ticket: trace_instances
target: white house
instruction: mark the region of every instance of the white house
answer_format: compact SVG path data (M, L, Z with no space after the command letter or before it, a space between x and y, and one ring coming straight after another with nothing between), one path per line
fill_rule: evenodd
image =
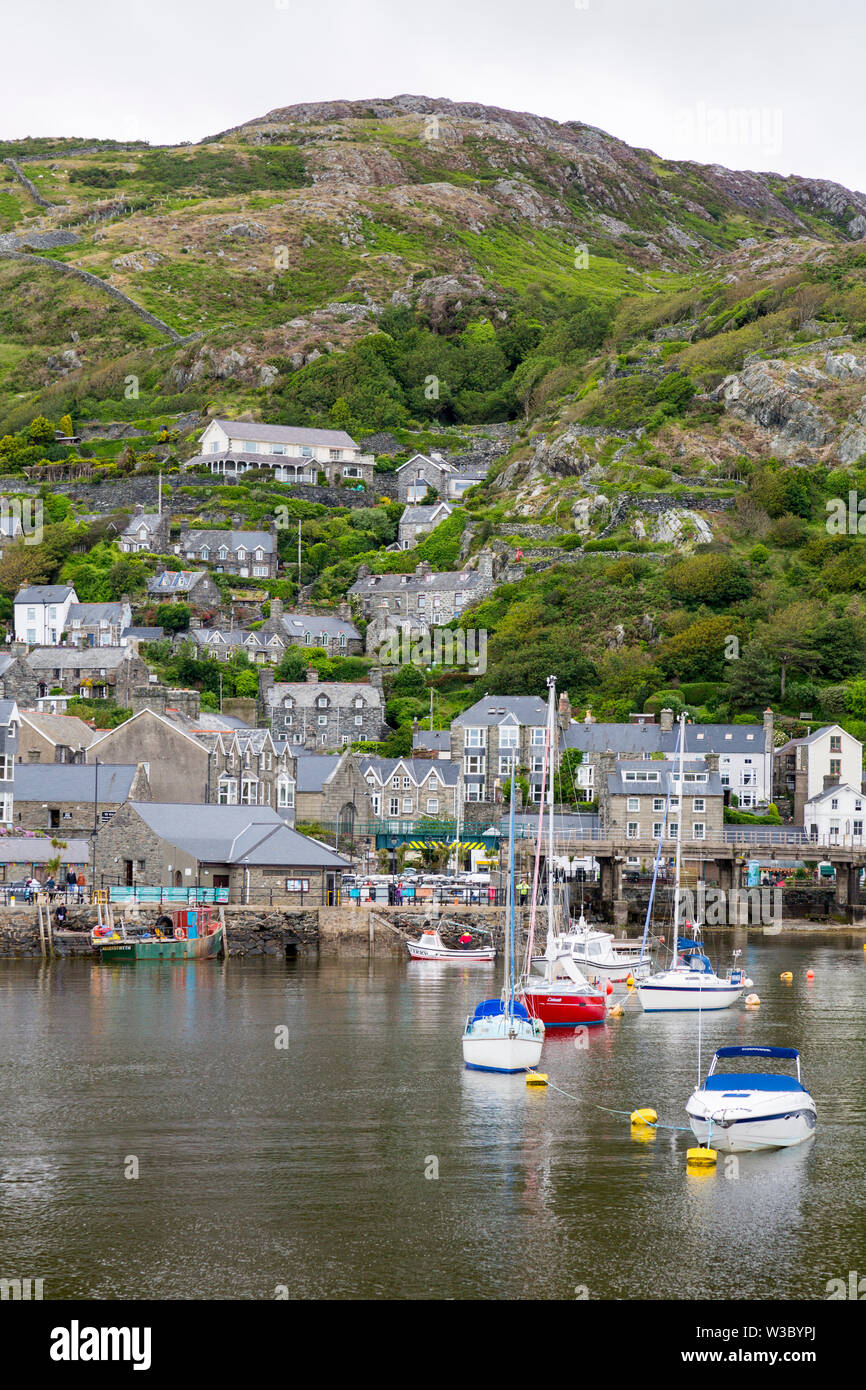
M847 785L858 789L862 782L862 743L835 723L813 731L808 737L790 741L776 750L776 782L778 794L788 796L793 803L795 825L804 824L805 807L829 787Z
M316 484L321 472L332 485L372 480L374 456L362 454L360 446L344 431L311 429L214 418L208 423L200 438L200 453L186 467L207 462L212 473L237 475L254 468L271 467L276 481Z
M846 784L839 784L828 788L806 802L804 817L804 828L812 841L821 844L863 845L864 841L864 805L866 801L862 792Z
M66 630L70 606L79 602L74 588L68 585L38 585L22 588L14 599L14 618L15 640L26 643L30 646L54 646L60 642L62 633Z

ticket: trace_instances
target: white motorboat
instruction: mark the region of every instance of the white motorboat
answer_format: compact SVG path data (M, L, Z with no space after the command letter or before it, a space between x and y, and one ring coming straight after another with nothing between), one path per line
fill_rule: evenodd
M572 922L568 931L556 936L553 941L559 953L567 956L577 964L588 978L605 983L609 980L615 985L624 986L630 977L636 981L647 977L652 969L649 957L641 958L641 942L619 942L612 933L592 927L582 914L576 922ZM532 964L540 966L545 958L535 957Z
M692 1130L701 1144L734 1153L796 1146L813 1137L817 1118L815 1102L801 1082L799 1052L791 1047L731 1046L718 1049L714 1055L706 1078L689 1099L686 1107ZM720 1072L716 1070L719 1060L737 1057L794 1061L796 1065L796 1077L784 1073L762 1072Z
M505 935L505 952L504 985L501 997L483 1000L466 1020L462 1040L463 1060L468 1069L512 1073L530 1070L536 1066L541 1056L545 1032L544 1024L539 1019L531 1017L526 1008L515 996L514 951L515 921L515 882L514 859L515 841L514 818L515 793L514 770L512 766L509 844L508 923Z
M654 973L638 983L637 993L644 1012L675 1011L716 1011L732 1006L739 998L745 989L742 969L731 969L723 979L715 973L709 960L702 950L700 942L690 943L680 938L680 955L672 968Z
M475 962L490 963L495 960L495 946L492 940L486 945L449 947L443 940L438 928L424 929L420 938L413 940L406 940L407 949L412 960L456 962L462 964Z

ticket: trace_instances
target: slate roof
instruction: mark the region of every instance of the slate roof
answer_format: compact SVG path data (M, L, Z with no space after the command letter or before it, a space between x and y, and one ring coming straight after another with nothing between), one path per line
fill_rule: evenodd
M610 751L620 755L660 752L670 757L677 752L678 731L676 726L670 731L663 731L658 724L596 722L588 724L579 722L570 724L563 734L562 747L582 750L593 755ZM685 732L685 757L692 753L744 754L765 753L763 724L740 725L734 724L687 724Z
M256 442L294 444L311 447L333 447L357 449L359 445L344 431L264 424L246 421L234 421L217 417L211 422L220 426L229 437Z
M286 631L294 637L309 631L314 637L324 633L331 637L337 637L344 632L348 640L360 638L360 633L353 623L335 616L294 612L282 616L282 624Z
M338 705L345 708L357 697L362 698L366 706L382 707L383 703L382 691L370 684L340 682L318 683L296 682L298 683L275 683L267 693L268 703L273 707L281 705L286 697L292 698L296 706L307 707L314 707L318 696L323 694L329 697L331 706Z
M38 585L21 589L15 597L14 601L17 605L21 603L38 604L54 604L63 603L69 595L75 592L73 586L67 585Z
M436 752L450 752L450 732L446 730L439 731L419 730L413 734L413 749L424 749Z
M70 626L76 618L83 624L97 624L103 620L111 622L118 622L122 616L123 606L121 602L108 602L104 603L74 603L70 606L68 614L68 622Z
M310 754L305 756L300 754L296 760L296 792L301 793L313 793L321 791L328 778L338 767L344 755Z
M16 763L15 772L14 795L16 801L70 801L93 802L95 797L100 805L107 803L123 803L128 797L137 769L137 765L99 764L98 777L96 764L55 763L43 764Z
M50 714L32 710L23 710L22 719L52 743L69 747L89 747L93 741L95 733L91 727L75 716Z
M608 778L608 790L611 795L630 796L666 796L670 782L673 795L677 795L677 782L673 781L677 773L677 764L670 760L648 761L647 760L621 760ZM724 791L718 771L709 771L703 761L684 759L684 796L722 796ZM657 783L625 782L625 771L658 772L659 778ZM699 783L689 783L688 773L695 773L706 776L707 780Z
M493 696L487 695L452 720L452 726L463 727L497 726L507 721L509 716L513 716L520 725L537 727L545 724L547 716L547 703L538 697L524 696Z
M193 856L200 862L248 865L283 865L287 868L323 868L342 869L349 866L348 861L325 846L292 830L273 808L169 803L130 803L137 815L163 840Z
M131 518L125 529L121 534L127 536L132 536L143 527L149 532L154 533L163 522L165 514L138 513Z
M362 771L365 777L371 772L375 773L380 782L384 785L398 766L402 766L419 786L432 776L434 780L438 778L443 785L456 786L459 776L459 768L456 763L444 760L401 758L394 759L374 756L367 756L362 759Z
M437 512L444 509L446 516L451 514L453 508L448 502L438 502L431 505L409 504L405 507L400 519L400 524L423 525L432 520Z
M863 798L863 794L862 790L856 790L846 783L834 785L826 788L809 799L805 804L806 807L815 806L820 803L833 797L838 797L840 793L847 793L859 799ZM17 794L17 783L16 785L16 796Z
M62 864L78 864L85 865L89 863L91 854L89 842L83 839L70 839L65 842L65 848L58 850L52 844L50 837L0 836L0 863L43 863L54 858L59 854Z
M7 725L16 712L16 701L12 699L5 699L0 699L0 724Z
M166 570L147 581L147 592L152 593L173 593L190 591L194 585L207 575L208 571L204 570L174 571Z
M455 465L447 461L443 458L435 459L418 451L407 460L394 471L399 472L412 464L416 464L419 460L429 464L435 468L441 468L451 472L455 472Z
M158 641L163 639L165 635L165 629L161 626L145 627L131 626L122 630L121 635L121 640L130 638L141 641Z
M130 649L126 647L84 647L80 648L46 647L33 649L25 659L33 670L68 669L77 670L95 668L108 670L117 668L130 657Z
M235 552L242 547L250 552L260 549L267 554L274 552L276 541L269 531L244 531L211 529L203 530L187 531L180 536L178 546L181 551L199 550L204 547L217 550L221 547L225 547L231 552Z
M464 590L476 587L482 580L477 570L464 570L455 572L433 572L428 575L390 573L360 577L347 592L361 594L373 593L390 594L401 592L419 592L433 590L442 592Z

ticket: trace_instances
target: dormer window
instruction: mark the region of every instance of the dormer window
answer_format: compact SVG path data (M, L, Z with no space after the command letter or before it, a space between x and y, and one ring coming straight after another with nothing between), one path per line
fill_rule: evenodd
M200 552L200 558L205 561L209 559L210 553L209 547L203 546Z
M228 556L228 551L226 547L222 546L219 550L219 556L220 560L226 560Z
M329 702L327 696L321 695L317 697L316 704L318 708L323 709L328 707Z

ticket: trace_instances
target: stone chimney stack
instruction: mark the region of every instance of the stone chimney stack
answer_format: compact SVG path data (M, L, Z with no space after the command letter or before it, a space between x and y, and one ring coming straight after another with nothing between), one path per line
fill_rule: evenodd
M569 726L571 721L572 711L570 702L567 691L562 691L559 697L558 706L558 719L560 730L565 731Z
M665 708L660 711L660 728L663 733L670 733L673 728L673 711L669 708Z
M765 739L765 752L771 753L774 749L774 715L772 709L768 707L764 712L763 717L763 723Z
M306 683L311 684L315 684L319 683L319 676L318 671L312 667L306 671Z
M279 622L283 615L283 601L277 597L270 600L270 618L272 621Z
M596 722L595 716L591 713L591 708L587 707L586 714L585 713L584 723L588 725Z
M708 771L712 773L718 772L719 766L719 753L708 753L705 758L705 763Z

